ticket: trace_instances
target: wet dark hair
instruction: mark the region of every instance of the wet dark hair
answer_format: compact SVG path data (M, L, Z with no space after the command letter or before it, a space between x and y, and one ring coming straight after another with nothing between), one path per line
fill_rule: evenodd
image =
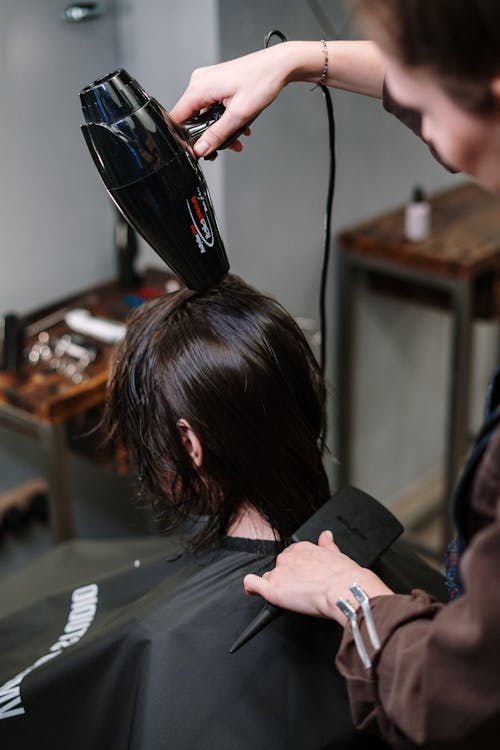
M496 101L489 88L492 78L500 73L500 3L496 0L352 0L355 7L370 36L407 66L427 68L435 75L445 92L463 109L487 115L496 108Z
M104 420L109 436L121 446L136 467L143 490L151 497L155 509L165 517L169 529L190 514L209 516L208 526L193 542L194 546L216 543L225 532L245 502L253 506L270 524L279 538L285 539L329 497L329 487L322 461L321 439L325 424L325 386L320 370L303 334L291 316L274 300L258 292L232 274L215 287L200 294L184 289L144 304L131 318L125 339L118 348L108 390ZM203 450L203 466L197 471L183 445L177 424L182 417L188 422L200 440Z

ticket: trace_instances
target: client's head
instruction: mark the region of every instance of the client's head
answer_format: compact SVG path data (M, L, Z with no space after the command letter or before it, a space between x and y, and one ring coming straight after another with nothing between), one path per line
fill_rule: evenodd
M198 543L214 542L227 531L244 507L256 512L268 522L277 536L285 540L328 496L329 491L321 454L321 439L324 427L325 391L322 376L305 338L291 316L274 300L262 294L231 274L218 285L202 293L184 289L146 303L135 312L128 325L126 337L118 349L108 392L105 423L112 438L125 449L131 463L135 464L142 486L152 497L156 510L174 510L178 520L192 514L208 516L208 525Z

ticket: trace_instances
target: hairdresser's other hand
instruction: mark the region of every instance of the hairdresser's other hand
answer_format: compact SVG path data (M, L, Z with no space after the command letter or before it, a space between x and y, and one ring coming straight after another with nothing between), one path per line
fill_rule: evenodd
M215 150L234 132L253 119L277 97L281 89L287 84L290 67L290 52L284 43L223 63L198 69L193 72L188 87L170 113L174 120L179 123L213 103L220 102L226 107L226 111L219 121L206 130L194 147L195 153L199 156L205 156ZM233 150L241 151L242 145L237 141L232 146Z
M294 543L285 549L277 558L275 568L262 577L252 574L247 575L244 580L244 586L247 593L260 595L272 604L305 614L333 619L342 625L346 624L346 619L336 605L337 599L342 598L354 601L349 588L353 583L358 583L365 591L369 598L379 595L389 595L393 593L372 571L359 565L341 552L333 540L331 532L325 531L319 536L318 545L307 542Z

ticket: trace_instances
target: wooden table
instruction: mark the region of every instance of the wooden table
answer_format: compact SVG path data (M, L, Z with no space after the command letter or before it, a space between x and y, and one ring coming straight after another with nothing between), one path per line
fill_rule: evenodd
M110 363L114 349L113 345L99 343L100 353L85 369L85 379L77 385L63 374L52 369L42 362L32 365L25 356L19 372L0 371L0 425L38 440L43 456L49 490L49 506L51 530L54 541L60 541L73 537L75 532L72 509L69 463L70 449L68 426L72 421L104 403ZM151 269L146 272L140 286L129 289L120 287L116 280L108 281L34 312L25 318L29 329L58 310L65 310L79 307L88 309L92 314L124 322L131 309L127 295L151 297L165 292L165 283L173 278L171 274ZM44 329L53 339L70 332L66 324L62 321ZM36 334L26 339L26 350L38 339ZM94 458L99 459L96 438L93 442Z
M450 311L452 316L452 339L446 436L445 493L440 510L443 520L443 548L452 536L449 502L462 464L469 411L469 392L473 322L475 318L492 319L500 318L500 200L472 184L467 183L456 188L438 193L430 197L432 212L432 230L428 240L416 243L407 241L404 236L404 206L343 231L338 238L339 263L338 326L338 411L336 423L336 447L339 454L342 483L348 482L350 473L350 443L352 396L352 360L355 343L354 336L353 306L357 286L361 279L382 293Z

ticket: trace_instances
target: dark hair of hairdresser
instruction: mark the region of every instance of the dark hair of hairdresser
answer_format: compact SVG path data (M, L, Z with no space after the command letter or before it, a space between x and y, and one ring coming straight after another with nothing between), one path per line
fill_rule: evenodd
M329 486L322 462L321 437L324 429L325 389L321 373L307 342L294 320L277 302L257 291L232 274L215 287L199 293L184 289L146 303L132 315L125 338L118 348L108 391L104 422L110 437L122 447L137 470L141 484L169 529L191 514L208 516L208 525L191 543L196 547L213 544L221 538L245 503L254 507L270 524L278 538L285 539L329 497ZM182 443L178 422L186 419L203 445L203 466L196 468Z
M493 113L496 102L489 89L489 83L500 71L500 2L496 0L353 0L369 36L379 43L388 52L395 55L405 66L426 69L436 75L444 91L462 108L480 114Z

